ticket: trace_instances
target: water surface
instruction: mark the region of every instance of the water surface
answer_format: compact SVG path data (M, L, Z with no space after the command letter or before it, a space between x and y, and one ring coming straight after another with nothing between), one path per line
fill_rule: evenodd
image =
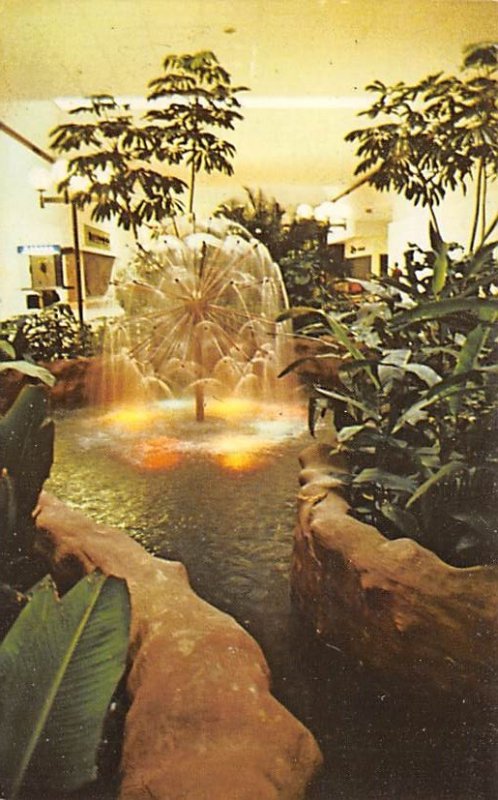
M195 422L156 420L145 428L138 422L112 422L98 415L75 413L57 417L56 460L47 488L97 521L125 529L149 550L165 558L181 560L187 568L193 589L210 603L234 616L261 644L272 670L274 694L315 734L326 758L325 771L310 792L309 800L492 800L498 793L494 764L496 731L491 714L476 707L472 698L426 700L423 686L398 686L373 678L360 664L351 664L340 650L318 644L292 609L289 594L289 576L298 474L298 453L310 440L299 417L286 427L263 417L257 424L262 445L252 450L248 439L254 432L254 419L249 429L237 419L229 431L220 420L211 420L200 434ZM240 453L226 443L235 443L240 436ZM158 453L169 452L161 464Z

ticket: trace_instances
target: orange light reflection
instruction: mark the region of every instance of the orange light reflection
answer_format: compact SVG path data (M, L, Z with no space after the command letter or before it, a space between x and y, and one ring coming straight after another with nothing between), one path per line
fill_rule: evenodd
M236 472L246 472L256 470L265 466L268 462L268 457L258 452L234 452L230 453L220 453L214 454L215 461L223 468Z
M135 465L144 470L157 471L172 469L177 466L182 460L183 454L180 448L180 444L179 440L165 436L140 442L131 452L131 459Z
M213 442L211 451L213 459L223 468L238 472L244 472L259 469L268 463L267 441L243 435L237 436L228 436Z

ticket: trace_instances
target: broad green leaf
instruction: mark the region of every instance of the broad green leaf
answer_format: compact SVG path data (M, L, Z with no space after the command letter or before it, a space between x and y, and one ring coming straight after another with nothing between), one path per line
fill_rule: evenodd
M17 499L24 512L31 513L43 484L49 474L53 459L53 449L54 427L53 422L47 418L48 402L45 389L38 385L28 385L23 388L13 404L7 412L0 420L0 467L6 469L15 483Z
M338 442L342 443L347 441L354 437L366 428L361 424L359 425L345 426L337 433L337 438Z
M0 476L0 518L1 522L0 529L0 549L3 555L12 550L16 543L15 534L18 507L16 500L14 484L6 469Z
M497 317L497 312L484 311L479 316L482 321L469 333L461 350L454 370L453 375L463 374L473 369L476 365L480 352L485 345L490 333L490 327L489 323L494 323ZM456 397L449 402L453 413L457 413L459 405Z
M33 377L38 379L49 386L53 386L57 379L45 368L27 361L21 360L13 361L0 362L0 372L11 369L16 370L30 377Z
M324 319L334 336L346 349L355 359L364 360L364 355L349 335L348 329L340 322L331 315L322 310L311 307L302 306L289 309L283 312L277 317L277 321L283 321L305 315L312 314L317 315Z
M10 800L15 800L22 786L34 783L41 797L48 791L73 791L96 777L96 759L104 718L112 695L125 667L129 632L129 598L126 584L120 580L94 573L83 579L59 601L50 577L45 578L33 589L33 595L0 646L0 780L3 791Z
M352 480L353 485L359 485L369 483L375 483L385 488L397 491L404 491L411 492L416 488L416 483L414 478L407 476L403 476L376 468L365 468Z
M440 242L436 252L436 256L434 262L434 269L432 283L432 291L435 296L439 296L446 283L448 268L448 245L444 242Z
M330 314L325 314L327 321L333 334L340 343L345 347L352 357L358 360L364 360L364 355L360 349L355 344L349 335L347 328Z
M403 368L408 372L414 374L423 381L430 387L434 386L442 380L440 375L432 368L426 365L415 363L409 363Z
M421 532L419 524L415 515L387 502L383 502L379 508L384 517L394 524L402 534L411 538L416 539L420 538Z
M4 339L0 339L0 360L3 360L4 356L7 360L11 361L16 359L16 354L15 349L11 343Z
M436 384L429 390L425 396L411 406L402 414L393 428L392 433L397 433L406 422L412 424L420 418L422 413L427 408L436 402L459 393L469 395L472 393L481 392L486 388L482 386L469 386L468 382L472 381L478 374L478 370L471 370L460 375L452 375Z
M457 461L445 463L436 473L434 473L431 477L421 484L408 501L406 505L406 509L410 508L412 505L430 489L434 486L440 483L449 477L459 472L467 470L465 464Z
M482 266L486 266L490 261L498 244L497 240L492 242L487 244L480 248L473 256L472 261L472 265L469 271L468 275L471 276L480 272Z
M367 418L378 419L379 417L378 412L365 404L350 397L331 390L328 390L320 387L316 389L322 396L329 397L337 400L348 405L350 405L361 410L366 414Z
M318 353L313 355L305 356L301 357L292 362L286 367L278 374L278 379L285 376L296 369L299 366L307 362L313 362L316 360L320 360L333 359L338 360L339 356L335 353Z
M397 314L393 317L391 323L393 328L400 328L420 321L436 319L441 319L451 314L459 314L463 312L467 312L478 315L485 311L498 313L498 299L480 298L462 298L457 297L448 299L420 304L416 307L408 311Z

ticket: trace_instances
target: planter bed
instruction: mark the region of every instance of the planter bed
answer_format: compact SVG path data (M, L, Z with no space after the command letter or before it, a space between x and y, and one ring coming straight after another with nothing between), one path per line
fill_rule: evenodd
M306 448L301 457L301 464L298 524L296 528L291 581L294 600L305 618L323 641L341 649L355 661L385 675L397 676L430 690L490 697L496 690L498 642L498 568L490 566L458 568L449 565L411 539L388 540L376 529L351 517L338 480L333 477L328 444Z

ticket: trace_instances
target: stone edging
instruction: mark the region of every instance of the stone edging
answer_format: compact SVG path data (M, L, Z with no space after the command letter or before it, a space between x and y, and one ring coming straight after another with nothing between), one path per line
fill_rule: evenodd
M328 445L314 445L302 452L298 521L295 537L291 583L295 602L323 640L338 647L355 660L385 674L397 675L430 688L456 693L468 691L487 694L496 684L498 665L498 567L455 568L449 565L411 539L387 540L380 532L348 515L348 505L332 472Z
M184 565L153 557L121 530L95 524L48 494L42 493L37 511L37 548L48 558L57 581L67 584L94 569L126 579L131 596L132 614L130 641L131 668L127 683L131 705L125 723L120 800L230 800L303 800L307 785L321 763L321 755L311 733L269 694L269 670L259 646L232 618L204 602L190 588Z

